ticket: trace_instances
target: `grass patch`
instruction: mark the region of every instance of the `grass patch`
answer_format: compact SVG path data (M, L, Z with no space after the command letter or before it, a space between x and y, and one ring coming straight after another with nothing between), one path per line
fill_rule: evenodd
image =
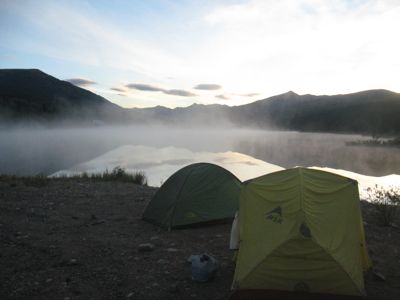
M98 181L112 181L131 182L136 184L143 185L147 186L147 177L143 171L136 171L132 173L127 172L123 167L117 166L112 171L106 170L104 172L94 173L89 174L85 172L84 173L70 176L67 178L75 178L91 180Z
M77 179L81 180L100 181L111 181L128 182L137 184L147 186L148 182L147 177L143 171L137 171L132 173L128 172L123 168L118 166L111 170L112 171L106 170L103 172L93 173L89 174L85 172L80 174L70 175L72 176L63 175L55 177L48 177L42 174L31 176L0 175L0 181L9 183L12 187L16 186L18 181L22 181L24 185L28 186L41 187L47 185L50 181L54 180Z
M396 187L392 187L386 190L376 184L374 188L368 188L368 192L371 203L373 203L381 219L382 225L387 226L392 226L397 216L397 211L400 204L400 188Z

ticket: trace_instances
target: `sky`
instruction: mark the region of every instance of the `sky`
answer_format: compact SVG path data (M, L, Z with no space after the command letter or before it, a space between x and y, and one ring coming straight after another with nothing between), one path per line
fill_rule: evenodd
M37 68L53 76L90 90L123 107L151 107L159 105L173 108L188 106L194 103L211 104L240 105L290 91L300 94L330 95L348 93L371 89L386 89L400 93L400 0L192 0L146 0L48 1L0 0L0 68Z

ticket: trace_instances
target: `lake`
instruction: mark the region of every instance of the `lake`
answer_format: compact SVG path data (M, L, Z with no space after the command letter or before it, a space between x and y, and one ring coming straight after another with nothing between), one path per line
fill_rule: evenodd
M382 176L392 174L400 174L400 152L398 148L361 146L347 146L347 142L369 139L369 137L352 135L253 130L247 129L186 129L155 127L98 127L92 128L46 129L24 129L4 130L0 131L0 173L5 174L27 175L42 174L48 175L61 171L71 173L110 170L117 165L132 170L143 170L148 177L150 183L157 186L176 170L183 166L194 162L203 161L216 163L225 167L243 180L258 176L271 171L297 166L314 166L341 169L372 176Z

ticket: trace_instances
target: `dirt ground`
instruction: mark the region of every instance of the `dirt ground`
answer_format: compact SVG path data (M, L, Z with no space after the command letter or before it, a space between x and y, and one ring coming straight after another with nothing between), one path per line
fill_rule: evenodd
M230 229L229 224L170 231L165 231L140 219L142 212L157 189L123 182L92 182L84 180L70 179L47 180L40 182L18 179L0 181L0 299L201 299L225 299L229 297L234 268L232 253L228 250ZM400 228L380 226L374 207L363 202L363 209L367 241L374 268L365 277L367 291L370 299L400 299ZM200 254L205 252L212 255L219 261L219 269L214 280L207 283L196 283L191 280L190 265L186 260L192 254ZM140 252L138 246L143 243L153 243L154 251Z

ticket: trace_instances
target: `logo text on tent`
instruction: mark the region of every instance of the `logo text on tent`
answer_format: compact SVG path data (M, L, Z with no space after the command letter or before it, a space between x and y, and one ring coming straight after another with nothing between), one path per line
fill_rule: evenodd
M275 223L277 223L281 224L283 222L282 213L282 208L279 206L270 211L271 212L266 213L266 219L268 219Z

